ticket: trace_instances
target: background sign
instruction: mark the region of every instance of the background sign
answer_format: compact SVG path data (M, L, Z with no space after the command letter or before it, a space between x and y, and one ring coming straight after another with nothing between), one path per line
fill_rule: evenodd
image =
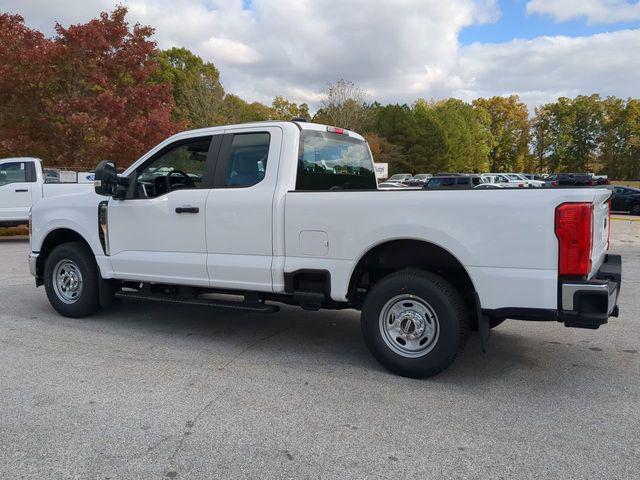
M378 179L384 179L388 178L388 163L374 163L375 172L377 180Z

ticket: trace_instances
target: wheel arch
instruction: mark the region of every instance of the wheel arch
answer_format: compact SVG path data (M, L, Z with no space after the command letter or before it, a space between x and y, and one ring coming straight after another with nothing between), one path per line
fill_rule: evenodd
M448 249L436 243L416 238L400 238L383 240L371 246L361 255L351 272L347 293L347 297L351 303L356 305L360 304L364 294L376 283L387 275L403 269L412 268L433 272L443 277L459 290L464 293L465 299L475 309L477 290L472 278L460 260Z
M46 260L52 251L58 246L65 243L76 242L81 242L91 251L93 251L90 244L83 236L75 230L68 228L55 228L46 234L42 242L36 264L36 275L37 281L41 282L44 274L44 267Z

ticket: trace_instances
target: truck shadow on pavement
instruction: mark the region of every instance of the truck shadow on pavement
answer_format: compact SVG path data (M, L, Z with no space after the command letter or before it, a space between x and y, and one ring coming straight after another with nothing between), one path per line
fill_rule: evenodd
M240 372L244 369L287 369L289 374L302 373L327 374L333 376L357 376L380 382L416 382L395 376L381 367L369 353L361 337L359 313L351 310L311 312L283 305L279 313L264 315L222 311L192 306L181 306L125 301L88 319L68 319L53 315L49 321L64 322L66 328L82 330L82 334L107 335L124 340L117 343L119 351L128 351L140 357L147 355L149 361L177 358L184 362L201 365L205 363L215 370ZM565 385L582 375L580 367L588 368L594 353L584 344L564 344L555 340L561 326L553 322L544 325L548 332L537 326L533 336L524 322L507 321L491 333L488 354L481 353L477 332L470 332L466 347L450 367L426 382L447 385L487 385L487 379L501 382L506 378L516 376L532 384L553 382L554 377Z

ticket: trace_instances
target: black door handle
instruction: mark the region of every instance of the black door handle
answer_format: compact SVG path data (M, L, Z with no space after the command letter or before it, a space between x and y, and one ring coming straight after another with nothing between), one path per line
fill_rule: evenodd
M26 189L16 189L15 192L18 193L25 193L29 191Z
M175 207L175 212L179 214L186 213L199 213L199 208L197 207Z

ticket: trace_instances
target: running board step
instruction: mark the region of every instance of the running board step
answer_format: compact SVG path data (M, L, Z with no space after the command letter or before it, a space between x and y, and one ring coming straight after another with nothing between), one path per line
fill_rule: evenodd
M218 309L242 311L257 313L275 313L279 311L279 307L271 304L247 302L239 302L198 298L175 297L150 293L131 291L121 291L114 293L117 298L158 302L162 303L204 306Z

